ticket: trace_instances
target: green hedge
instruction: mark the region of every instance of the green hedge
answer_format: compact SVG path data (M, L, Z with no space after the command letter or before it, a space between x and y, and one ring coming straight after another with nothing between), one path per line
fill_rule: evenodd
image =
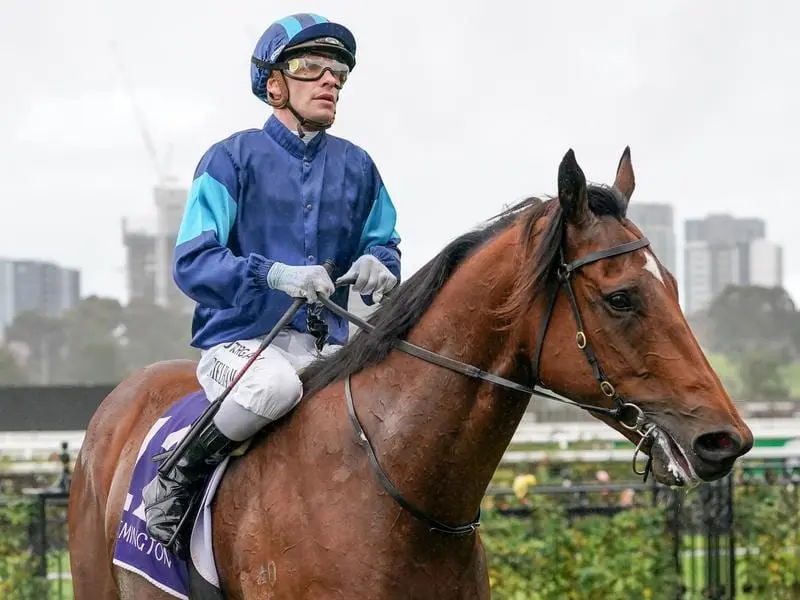
M487 557L494 600L519 600L674 599L679 581L673 554L674 540L666 524L665 506L641 506L623 511L612 517L599 515L577 518L571 524L560 501L530 489L520 489L521 500L513 496L503 506L528 508L531 516L519 517L503 515L487 497L480 531ZM736 528L738 599L785 600L800 598L800 493L792 485L736 485L734 505ZM35 517L34 505L28 501L16 501L0 507L0 597L4 600L39 600L48 586L36 574L37 564L28 547L30 525Z
M36 560L29 548L29 529L35 517L34 512L35 505L28 501L12 501L0 506L0 597L4 600L38 600L47 597L48 585L46 581L36 575Z
M532 496L530 504L532 511L530 518L508 517L491 508L485 512L481 534L488 559L493 600L547 600L555 598L566 600L649 599L674 598L678 579L672 552L672 537L666 528L663 509L637 508L622 512L613 517L601 516L582 517L569 524L564 510L558 503L542 496Z
M740 589L756 598L767 600L790 600L800 598L800 531L800 509L798 502L800 495L795 485L760 485L740 486L735 488L734 505L737 536L736 543L741 552L737 567L737 577L740 581Z

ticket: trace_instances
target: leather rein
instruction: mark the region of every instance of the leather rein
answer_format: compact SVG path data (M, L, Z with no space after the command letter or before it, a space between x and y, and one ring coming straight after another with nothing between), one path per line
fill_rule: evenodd
M622 426L641 435L642 439L636 449L637 453L651 432L646 426L643 411L636 405L626 401L619 394L605 376L586 335L571 280L572 275L584 266L605 259L629 253L649 246L649 241L645 236L637 240L594 252L567 264L562 247L560 251L560 264L556 270L556 280L552 286L545 315L538 335L537 346L532 365L535 384L531 387L518 383L463 362L444 356L403 340L394 341L396 349L428 362L467 376L485 381L510 390L571 405L599 415L607 416L618 421ZM566 290L577 329L576 342L591 367L603 395L613 401L613 408L590 405L574 401L539 385L540 362L546 335L559 291L563 286ZM359 444L363 446L369 458L371 465L384 489L401 506L415 517L428 525L430 530L452 535L463 535L473 533L480 524L480 508L477 517L468 523L453 526L442 522L430 516L403 497L381 467L374 450L356 414L350 382L350 374L346 374L344 382L348 412ZM372 332L376 327L336 304L328 298L319 297L319 302L330 311L367 332ZM647 476L652 463L649 459L643 472L636 471L634 454L634 472Z

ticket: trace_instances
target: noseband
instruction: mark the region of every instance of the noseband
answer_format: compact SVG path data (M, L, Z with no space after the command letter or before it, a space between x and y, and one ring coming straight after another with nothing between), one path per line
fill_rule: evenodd
M556 279L549 297L547 309L538 335L537 346L532 365L535 384L531 388L465 363L438 354L403 340L394 341L394 348L441 367L515 391L522 392L530 396L541 397L578 407L593 413L610 417L626 428L639 434L641 438L634 455L634 471L646 478L651 466L651 459L643 472L636 471L635 458L645 441L651 434L652 426L647 428L643 411L636 405L624 400L605 376L586 335L571 280L573 274L586 265L608 258L626 254L649 246L649 241L645 236L637 240L594 252L567 264L564 253L560 248L560 263L556 270ZM576 342L591 367L603 395L614 403L612 408L597 406L576 402L539 385L540 362L546 335L560 288L565 287L577 328ZM403 498L381 467L373 448L356 414L348 373L345 378L345 392L348 410L358 441L365 449L378 478L384 488L400 505L417 518L428 524L430 529L453 535L471 534L479 525L480 514L470 523L454 526L440 522ZM332 312L368 332L373 332L375 326L363 320L326 298L321 297L319 301Z

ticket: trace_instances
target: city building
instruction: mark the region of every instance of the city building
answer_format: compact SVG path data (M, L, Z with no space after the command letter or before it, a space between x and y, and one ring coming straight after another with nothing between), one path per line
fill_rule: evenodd
M61 267L51 262L34 260L0 259L0 339L4 338L5 329L10 325L18 314L27 310L33 310L47 316L57 318L80 302L81 292L81 278L78 270Z
M144 300L155 304L156 293L155 288L155 226L154 219L126 217L122 219L122 232L126 258L126 283L129 301L136 300Z
M766 238L766 229L765 220L758 218L739 218L726 214L713 214L701 219L690 219L685 221L685 242L701 241L719 245L731 245L739 243L747 243L753 240Z
M708 306L713 298L712 271L712 254L708 244L701 241L685 242L684 253L685 264L684 269L684 276L683 309L686 314L690 315Z
M780 245L765 239L757 239L743 246L741 255L742 259L740 267L743 281L749 285L767 287L783 286L783 251Z
M780 246L766 239L766 228L764 220L756 218L739 219L729 215L715 214L702 219L686 220L685 227L684 267L684 310L689 315L706 309L727 285L751 285L767 287L783 286L783 254Z
M174 282L172 272L173 255L188 193L186 188L168 185L154 187L154 197L156 209L155 272L155 293L156 303L162 306L167 306L184 311L194 309L194 304L177 286Z
M126 251L126 276L129 300L140 299L184 312L190 312L195 304L175 285L172 274L172 259L185 204L189 191L184 187L167 183L154 187L154 216L150 218L131 219L130 217L123 219L122 224L123 241Z

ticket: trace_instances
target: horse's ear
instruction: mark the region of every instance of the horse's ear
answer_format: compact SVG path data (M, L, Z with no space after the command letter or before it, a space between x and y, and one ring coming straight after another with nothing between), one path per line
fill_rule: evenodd
M627 204L630 200L635 188L635 178L632 165L630 147L626 146L618 165L614 186L620 191L626 200L626 209Z
M591 215L588 204L587 188L585 175L576 161L573 150L569 149L562 160L558 170L558 191L559 201L567 221L575 225L583 225L587 223Z

